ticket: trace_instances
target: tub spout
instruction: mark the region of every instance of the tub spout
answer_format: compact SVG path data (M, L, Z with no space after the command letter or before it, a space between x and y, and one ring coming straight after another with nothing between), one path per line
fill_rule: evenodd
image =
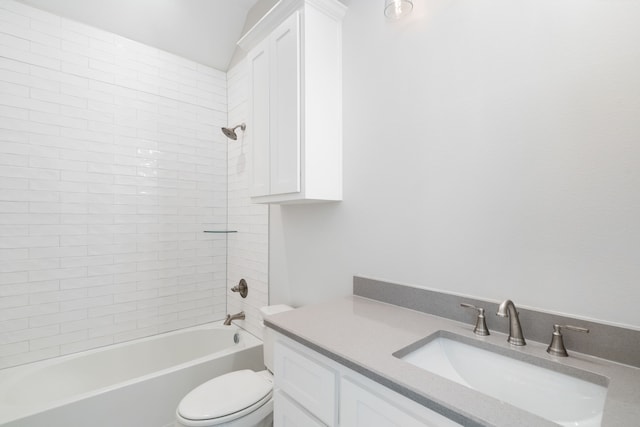
M234 315L228 314L223 324L226 325L231 325L231 322L234 320L243 320L245 319L245 315L244 311L239 312L241 313L233 314Z

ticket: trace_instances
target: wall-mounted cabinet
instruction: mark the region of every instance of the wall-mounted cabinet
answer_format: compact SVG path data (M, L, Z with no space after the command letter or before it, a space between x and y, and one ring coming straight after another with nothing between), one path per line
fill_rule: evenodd
M249 142L250 195L254 203L296 203L316 201L337 201L342 199L342 172L341 21L347 7L336 0L280 0L238 43L247 53L249 76L249 116L245 135Z

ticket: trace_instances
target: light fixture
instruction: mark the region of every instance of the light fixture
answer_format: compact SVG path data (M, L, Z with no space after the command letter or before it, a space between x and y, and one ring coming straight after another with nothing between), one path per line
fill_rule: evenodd
M396 20L401 18L411 13L413 6L413 0L385 0L385 6L384 13L387 18Z

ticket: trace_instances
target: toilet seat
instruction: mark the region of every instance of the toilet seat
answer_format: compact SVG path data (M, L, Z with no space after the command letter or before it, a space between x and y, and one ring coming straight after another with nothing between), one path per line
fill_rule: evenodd
M179 404L176 412L179 417L193 425L216 425L232 421L251 413L267 403L272 398L273 381L266 371L258 373L251 370L239 370L212 379L197 387L185 396Z

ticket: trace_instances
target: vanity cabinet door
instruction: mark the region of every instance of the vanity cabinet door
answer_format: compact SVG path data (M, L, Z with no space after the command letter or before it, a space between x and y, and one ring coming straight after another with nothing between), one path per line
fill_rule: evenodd
M286 394L281 391L276 391L274 398L274 426L281 427L326 427L326 425L322 423L289 398Z
M423 407L412 401L378 384L366 386L361 384L368 382L363 378L353 381L350 376L341 377L340 394L340 425L344 427L444 427L460 426L460 425L427 408Z
M336 395L337 373L333 370L306 354L294 349L278 340L275 344L274 367L275 387L283 392L325 424L331 426L335 424L336 406Z

